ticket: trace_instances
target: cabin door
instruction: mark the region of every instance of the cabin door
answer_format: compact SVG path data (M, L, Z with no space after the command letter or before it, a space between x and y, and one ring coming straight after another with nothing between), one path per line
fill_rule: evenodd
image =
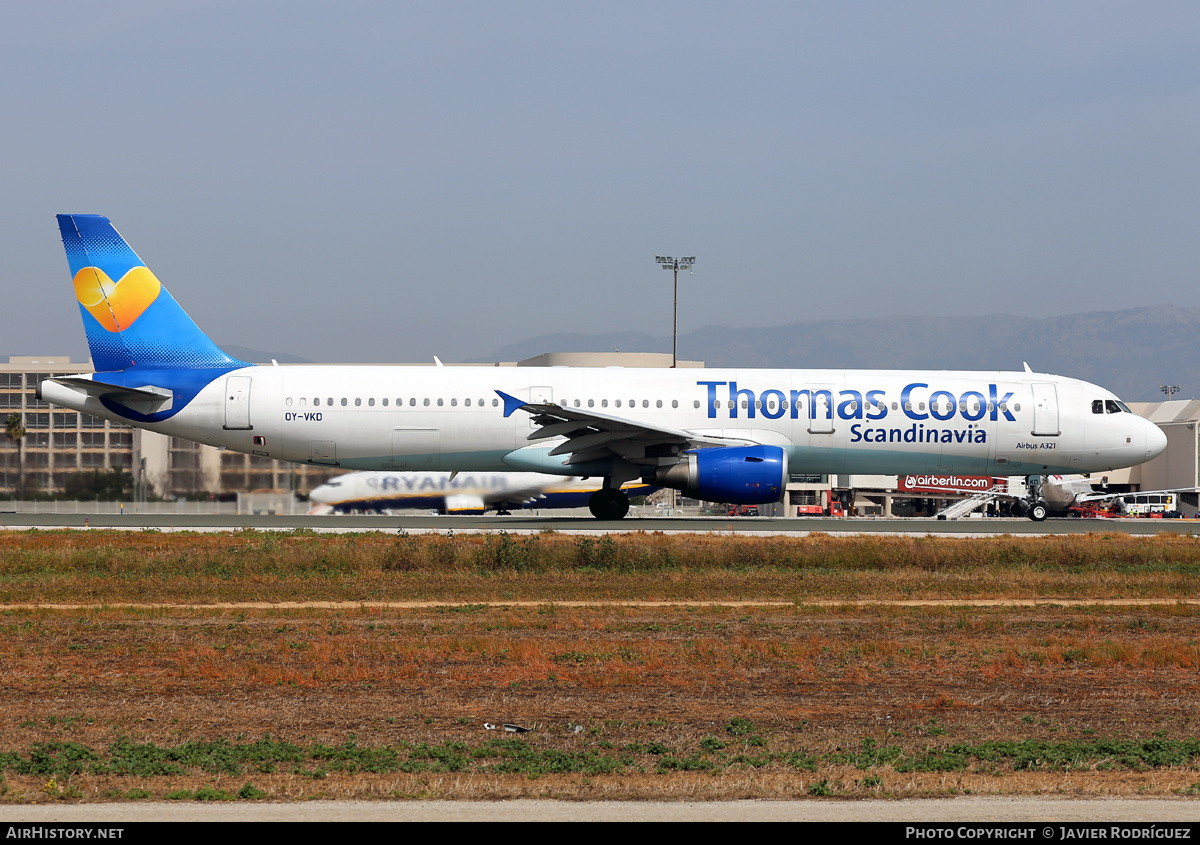
M810 385L811 394L808 398L808 407L807 414L809 422L808 431L814 435L834 433L835 399L838 390L832 385Z
M1032 383L1034 406L1034 425L1031 433L1035 436L1058 436L1061 432L1059 421L1059 412L1055 385L1050 383Z
M224 430L252 430L250 418L250 394L252 378L245 376L231 376L226 379L225 421Z

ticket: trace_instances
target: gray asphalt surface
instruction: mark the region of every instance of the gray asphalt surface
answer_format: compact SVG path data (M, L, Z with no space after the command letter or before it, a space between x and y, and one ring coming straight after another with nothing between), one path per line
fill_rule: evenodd
M636 531L801 534L816 532L836 534L901 533L925 535L1076 534L1116 532L1143 535L1169 533L1200 534L1200 520L1135 519L1065 519L1036 522L1027 519L975 518L947 522L932 519L713 517L641 518L604 522L587 517L495 516L307 516L240 516L180 514L52 514L0 513L0 528L99 528L179 530L233 530L248 528L264 530L371 531L445 532L506 531L515 533L544 531L608 533Z

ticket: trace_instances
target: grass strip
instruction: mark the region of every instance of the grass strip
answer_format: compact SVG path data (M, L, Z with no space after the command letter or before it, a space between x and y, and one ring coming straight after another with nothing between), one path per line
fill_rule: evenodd
M622 599L773 599L777 600L906 598L1193 597L1200 568L1200 538L1171 534L1143 537L1113 534L1031 537L964 538L871 536L743 537L649 533L578 537L549 533L517 537L503 532L484 535L317 535L302 530L288 534L248 531L225 534L36 531L8 534L0 546L0 603L69 601L83 595L94 601L333 601L418 599L456 601Z

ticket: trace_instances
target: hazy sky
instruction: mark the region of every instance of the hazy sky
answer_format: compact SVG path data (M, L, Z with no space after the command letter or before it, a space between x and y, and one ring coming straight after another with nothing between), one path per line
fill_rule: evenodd
M696 273L681 280L680 331L710 324L766 326L805 320L893 314L1056 314L1166 303L1200 307L1200 6L1194 2L603 2L72 2L7 4L0 33L2 135L0 355L87 351L53 214L63 212L105 213L213 340L328 361L462 360L540 333L671 330L671 277L652 262L656 253L697 255Z

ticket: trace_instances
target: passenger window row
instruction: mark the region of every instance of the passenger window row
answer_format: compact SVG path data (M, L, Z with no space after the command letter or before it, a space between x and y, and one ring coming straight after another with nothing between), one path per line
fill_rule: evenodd
M377 403L381 407L389 407L391 399L383 398L378 400L374 398L324 397L312 397L311 402L312 407L352 407L375 407ZM453 407L457 407L461 404L458 398L443 399L407 397L394 399L395 407ZM560 404L567 406L592 408L597 406L597 400L564 400ZM463 407L486 407L489 403L484 399L474 400L467 398L460 401ZM310 400L306 397L297 398L287 397L284 404L288 407L295 405L306 407ZM626 401L628 407L632 409L639 407L638 399L631 399ZM644 399L640 401L640 408L648 409L651 407L651 400ZM664 400L654 400L653 408L660 409L664 408ZM601 399L598 406L606 409L609 405L609 399ZM491 407L499 407L500 403L499 398L492 398L490 402ZM670 400L671 409L678 409L680 400ZM626 403L619 399L612 401L615 407L620 408ZM699 400L694 400L693 408L700 408L701 404ZM775 402L771 401L769 406L773 411ZM755 404L761 408L761 401ZM783 402L783 407L787 408L787 403Z
M583 400L577 399L563 399L559 404L564 407L573 407L578 408L583 407L592 408L597 407L608 408L611 400L605 399L596 400L592 399ZM625 406L631 409L636 409L639 405L638 400L634 399L625 400L617 399L611 402L616 409ZM650 409L652 400L643 399L640 404L641 408ZM664 407L664 400L654 400L654 407L660 409ZM670 407L676 410L679 406L679 400L671 400ZM693 403L694 408L700 408L700 401L696 399Z
M312 400L312 407L350 407L351 400L346 396L339 399L332 397L323 398L315 396ZM418 403L418 398L395 398L395 407L399 408L406 405L410 407L431 407L431 398L423 398ZM487 403L485 399L473 400L469 398L462 400L463 407L486 407ZM295 403L304 408L308 403L307 397L300 397L297 401L288 396L285 400L285 406L291 407ZM365 407L375 407L377 403L376 398L366 398ZM363 407L365 401L361 398L353 398L353 407ZM390 400L386 397L378 400L380 407L388 407ZM448 403L452 407L456 407L460 404L458 398L451 398ZM446 400L438 397L435 401L437 407L444 407ZM498 407L500 403L498 398L492 398L491 407Z
M311 401L312 407L350 407L352 401L354 407L364 407L364 398L314 397ZM445 407L448 400L409 397L394 399L395 407ZM1097 399L1092 402L1093 414L1131 412L1123 402ZM563 400L559 403L564 407L589 408L609 408L609 399ZM637 409L640 403L635 399L626 400L616 399L612 403L615 408L626 406L631 409ZM930 409L935 413L952 411L952 403L931 402ZM461 402L463 407L486 407L489 403L484 399L473 400L468 397ZM297 400L287 396L284 404L291 408L295 402L300 408L308 405L307 397L301 397ZM1003 412L1008 410L1007 403L987 402L986 409L990 412L997 409ZM713 407L717 409L724 407L735 408L735 400L714 400ZM881 409L885 404L877 400L864 402L866 408ZM776 411L777 404L773 398L766 402L767 411ZM365 399L365 407L376 407L377 401L374 397ZM641 399L640 408L648 410L651 406L651 400ZM789 410L791 403L785 399L778 403L780 409ZM380 398L377 405L389 408L389 398ZM449 407L459 407L459 398L449 398ZM850 400L849 411L858 411L858 401ZM664 400L654 400L654 409L664 408ZM755 409L764 409L763 400L754 400ZM500 406L499 398L494 398L489 401L492 408ZM979 402L971 402L971 412L979 412ZM670 407L678 410L679 400L670 400ZM748 400L742 399L739 404L742 409L748 409ZM926 402L918 402L917 409L923 412L926 408ZM693 409L701 408L701 400L693 400ZM913 411L913 403L905 402L905 411ZM796 399L796 409L802 409L805 403ZM967 411L967 403L961 402L959 410ZM898 403L891 402L892 410L898 410ZM1021 411L1018 403L1013 406L1015 411Z

